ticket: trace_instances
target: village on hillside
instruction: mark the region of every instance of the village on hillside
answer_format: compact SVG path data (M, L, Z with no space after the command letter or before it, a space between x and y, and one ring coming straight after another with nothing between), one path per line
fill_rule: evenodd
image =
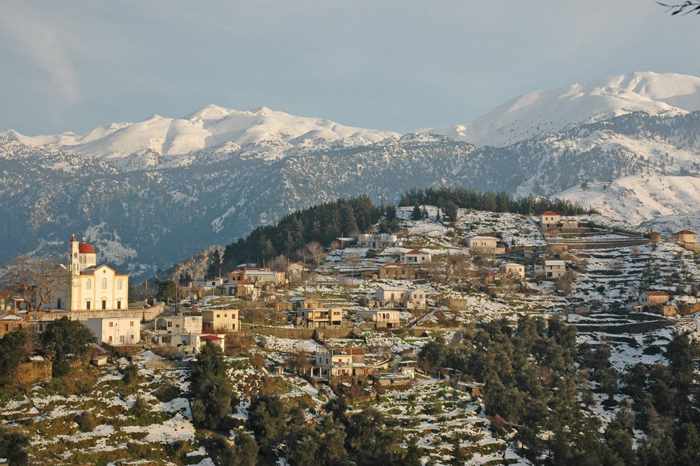
M13 284L0 292L0 348L10 348L10 338L20 331L34 339L12 362L12 378L1 382L0 427L22 430L31 464L251 464L222 459L221 446L213 440L211 430L242 457L248 433L264 449L258 430L261 395L294 404L303 425L318 419L341 399L351 414L372 407L401 437L400 448L418 453L418 464L532 464L505 414L493 412L494 395L485 392L485 382L460 365L431 355L505 321L515 329L532 322L559 322L576 330L575 344L608 352L599 382L589 382L591 394L585 410L610 423L631 397L610 384L603 376L623 373L638 364L665 363L665 349L676 335L700 336L700 248L696 233L685 229L670 235L636 229L597 215L562 215L554 210L530 215L459 208L450 222L442 208L431 205L397 207L395 232L384 232L375 226L337 238L327 247L311 244L299 261L285 258L240 264L228 272L210 266L207 276L180 275L158 282L135 283L111 265L98 263L96 248L74 236L69 237L65 263L50 266L37 258L17 262L9 273ZM221 354L226 391L222 392L232 409L220 414L215 425L207 425L215 410L192 374L203 354ZM87 344L75 347L70 332L84 333ZM303 464L302 460L288 458L279 464Z

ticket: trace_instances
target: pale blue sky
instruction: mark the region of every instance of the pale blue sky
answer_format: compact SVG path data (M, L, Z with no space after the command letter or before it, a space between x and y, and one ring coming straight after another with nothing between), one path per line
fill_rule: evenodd
M12 128L30 134L86 129L112 121L136 121L155 114L181 117L208 103L243 109L265 106L297 114L329 118L346 124L403 131L424 127L441 127L469 120L512 97L535 89L554 87L625 72L647 70L700 75L700 17L671 18L652 0L487 0L418 1L410 0L264 0L236 1L122 0L68 1L0 0L0 128Z

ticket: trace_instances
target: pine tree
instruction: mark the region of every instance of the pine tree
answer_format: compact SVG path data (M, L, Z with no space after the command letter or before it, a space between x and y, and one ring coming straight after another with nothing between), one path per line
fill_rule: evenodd
M416 203L412 211L411 216L411 220L418 221L416 220L420 220L423 218L423 214L418 203Z
M359 230L353 209L351 205L347 204L341 205L339 213L340 231L341 234L347 236L352 236L358 234Z

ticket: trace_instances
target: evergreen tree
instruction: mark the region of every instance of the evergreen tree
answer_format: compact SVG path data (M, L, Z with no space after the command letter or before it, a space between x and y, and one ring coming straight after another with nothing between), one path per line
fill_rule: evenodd
M9 333L0 338L0 386L14 382L15 371L20 362L27 356L26 345L28 341L28 336L25 331L20 329Z
M46 353L53 355L53 374L57 376L66 374L69 370L68 361L69 356L80 356L86 353L91 343L94 342L94 338L88 329L84 325L77 321L69 320L65 317L50 322L40 337L41 346Z
M420 220L423 218L423 214L420 207L418 203L416 203L413 208L411 215L411 220L418 221L416 220Z
M340 229L341 234L345 236L351 236L356 235L359 231L358 225L356 220L354 211L351 205L345 204L341 205L339 213Z

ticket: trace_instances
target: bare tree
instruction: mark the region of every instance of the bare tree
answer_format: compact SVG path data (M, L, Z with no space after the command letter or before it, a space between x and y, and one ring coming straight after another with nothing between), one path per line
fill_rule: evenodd
M323 255L323 249L320 243L314 241L310 242L304 246L304 251L303 253L305 258L309 256L312 260L314 265L318 266Z
M274 271L281 272L287 272L289 261L287 257L283 255L279 255L273 259L270 264L270 268Z
M37 310L50 303L56 295L69 286L69 272L64 266L57 262L49 259L20 256L12 264L9 271L4 278L7 286L24 299L30 310Z
M672 16L681 15L687 15L691 14L700 15L700 0L688 0L678 3L672 3L668 4L659 1L658 4L664 7L669 11Z

